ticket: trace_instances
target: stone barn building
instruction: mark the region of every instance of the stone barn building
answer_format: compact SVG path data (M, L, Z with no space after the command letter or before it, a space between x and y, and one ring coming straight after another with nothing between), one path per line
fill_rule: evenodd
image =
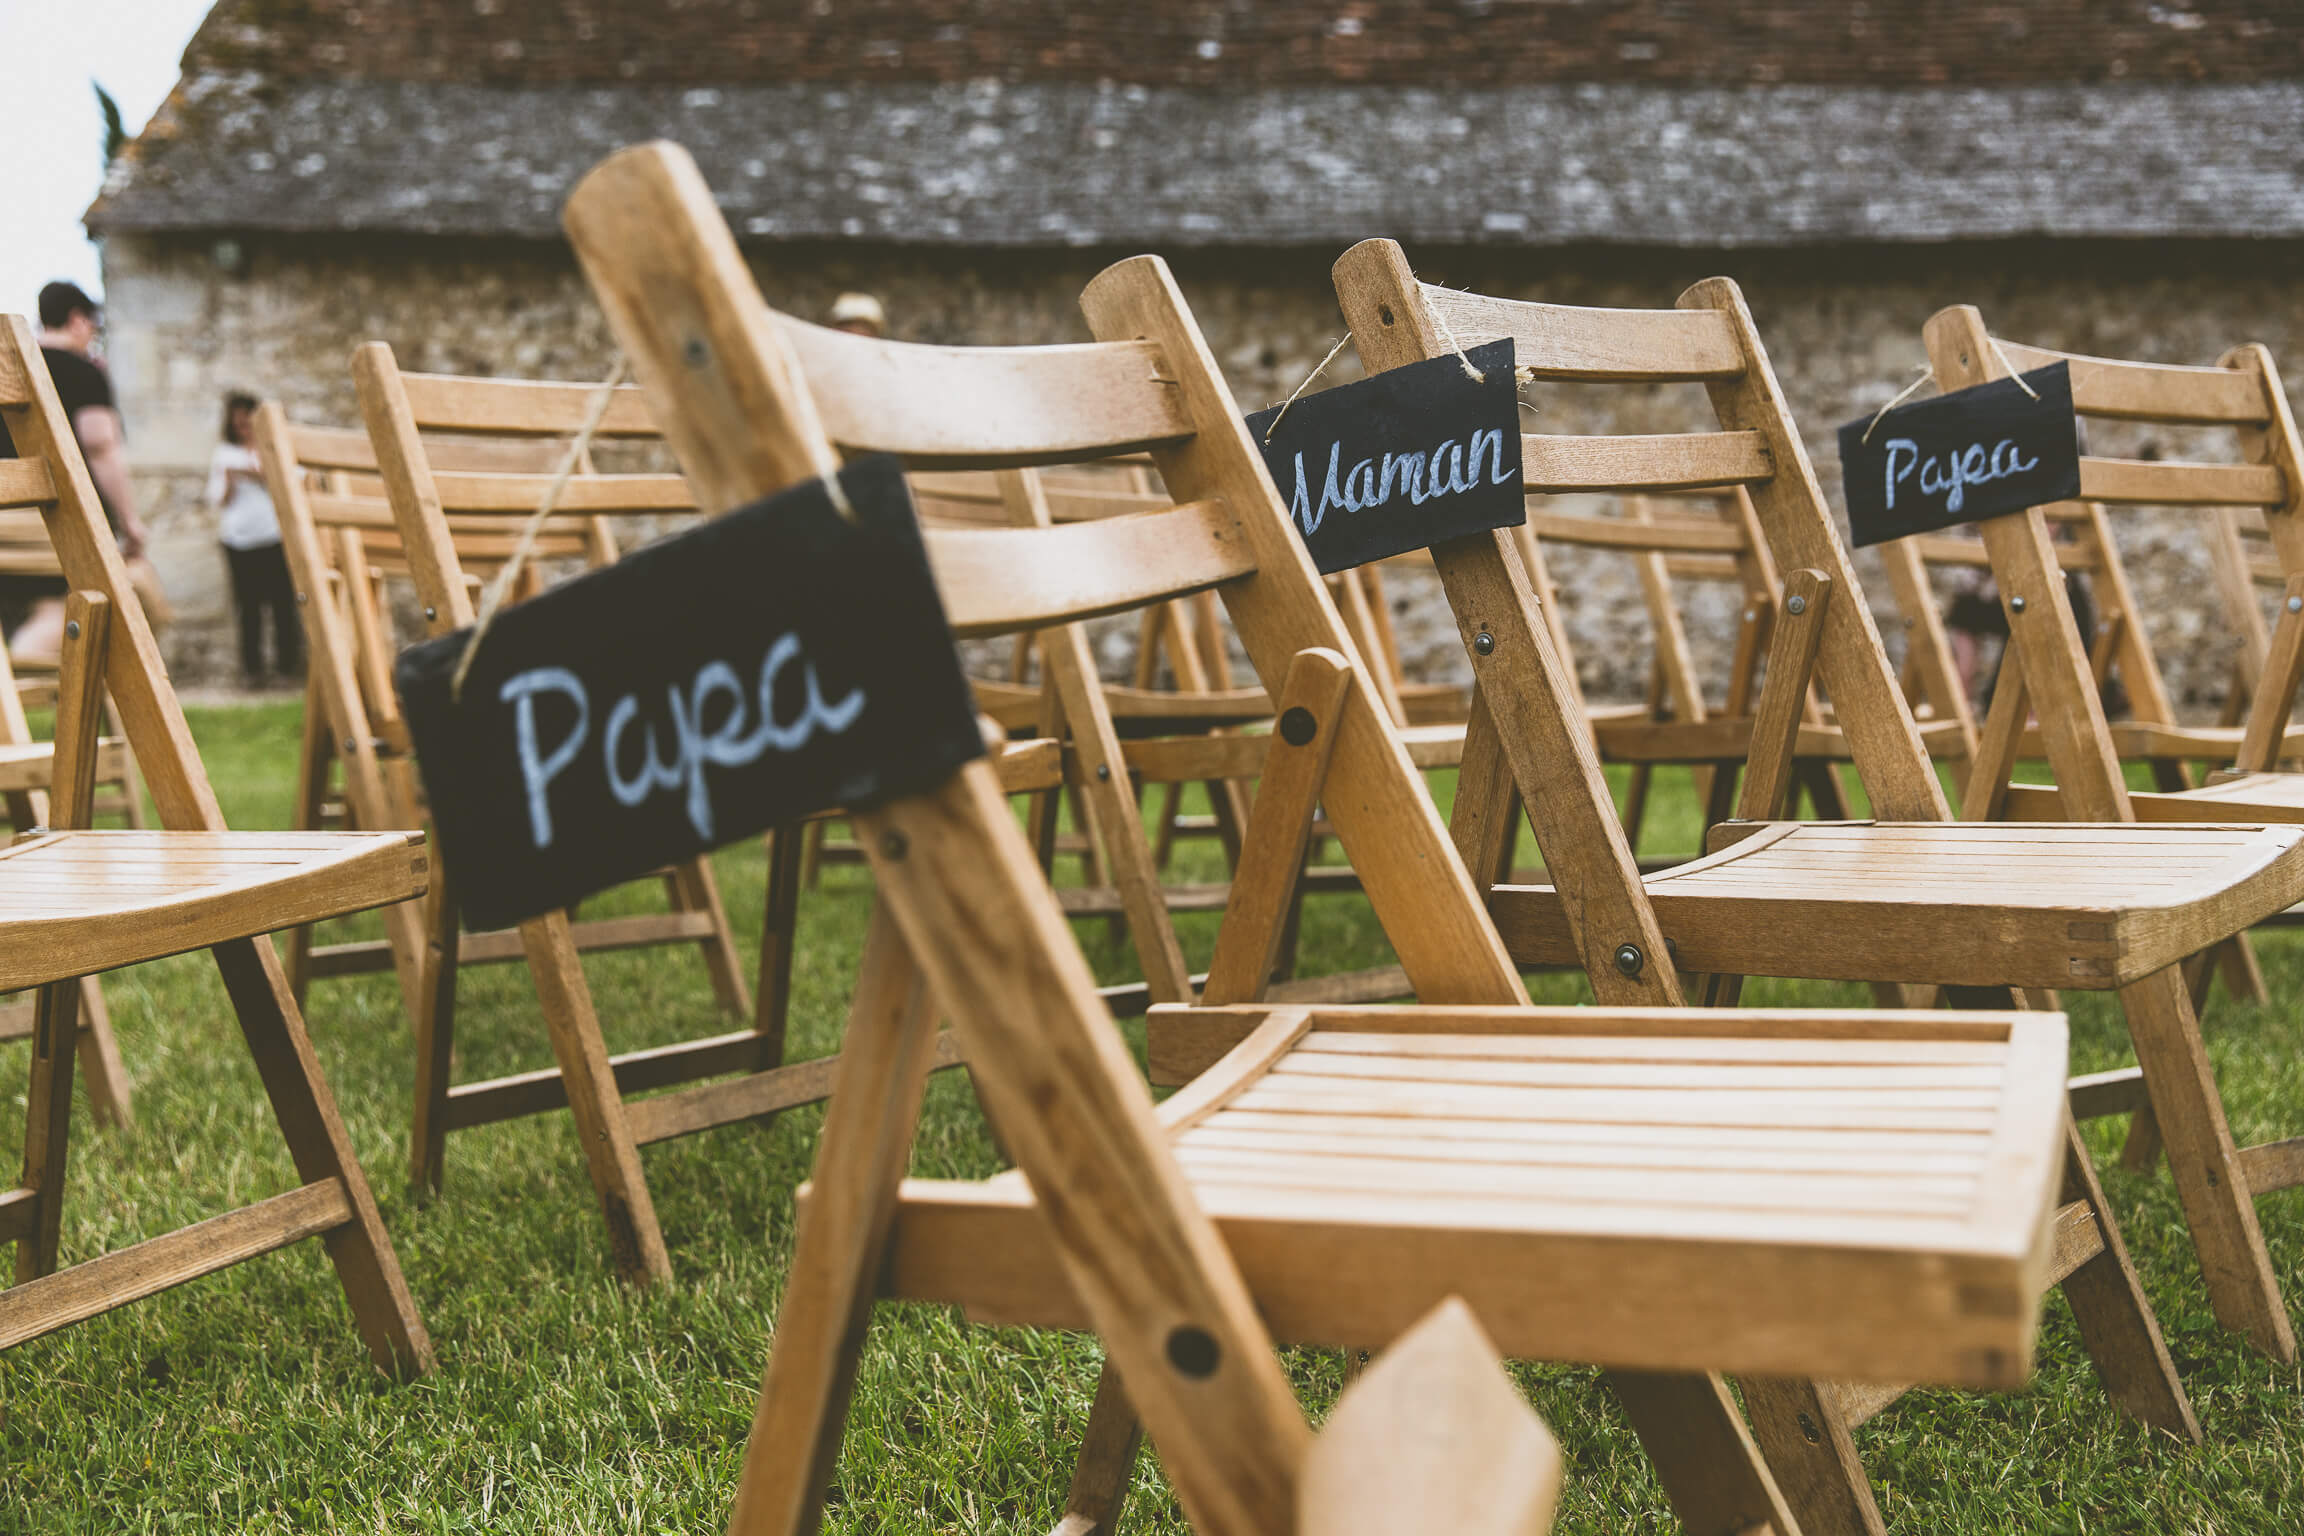
M1344 246L1375 233L1400 238L1428 279L1575 304L1660 307L1696 278L1724 271L1743 283L1825 483L1837 494L1833 427L1896 394L1921 360L1920 325L1940 305L1975 301L2003 333L2071 350L2204 363L2238 340L2264 340L2304 382L2304 8L2274 0L1935 0L1911 5L1814 0L1231 0L1127 7L1026 0L221 0L188 48L178 89L122 157L87 222L103 243L114 372L164 572L184 614L169 643L185 678L228 673L223 567L197 496L224 389L276 394L301 418L355 420L346 360L355 342L380 336L413 368L589 379L609 366L609 340L558 232L557 210L576 176L621 144L668 136L693 150L775 304L814 317L847 288L881 295L897 337L954 343L1084 340L1075 296L1106 261L1149 249L1172 260L1247 410L1286 395L1342 332L1326 272ZM2203 552L2159 514L2142 577L2180 697L2205 708L2225 687ZM1599 557L1560 571L1592 689L1636 695L1645 667L1633 577ZM1540 431L1694 426L1701 399L1637 388L1600 403L1531 388ZM1413 662L1435 678L1464 669L1434 590L1393 583ZM1725 601L1697 635L1724 635Z

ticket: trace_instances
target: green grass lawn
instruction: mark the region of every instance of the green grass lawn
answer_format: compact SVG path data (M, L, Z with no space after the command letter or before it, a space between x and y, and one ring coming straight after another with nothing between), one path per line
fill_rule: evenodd
M421 1209L406 1194L410 1036L388 975L316 986L310 1028L440 1354L435 1376L396 1387L371 1370L318 1245L302 1244L0 1356L0 1531L712 1532L725 1521L791 1247L792 1187L806 1176L821 1115L812 1109L650 1148L644 1158L677 1278L648 1296L618 1286L569 1118L556 1114L453 1136L445 1196ZM1919 1392L1857 1434L1892 1529L1903 1532L2165 1533L2205 1536L2304 1532L2304 1380L2248 1352L2211 1321L2169 1182L2112 1168L2119 1126L2100 1124L2090 1139L2210 1443L2194 1450L2146 1437L2105 1403L2060 1300L2051 1300L2035 1386L2016 1396ZM883 1307L869 1340L827 1529L843 1532L1046 1531L1060 1507L1099 1356L1085 1337L973 1327L944 1307ZM64 1243L68 1261L147 1237L295 1182L210 964L192 955L113 976L105 984L136 1091L137 1129L114 1139L77 1120ZM1515 1367L1571 1459L1562 1531L1610 1534L1675 1530L1635 1440L1588 1368ZM2211 1005L2209 1038L2237 1135L2245 1142L2304 1129L2304 937L2259 937L2276 1006ZM293 704L194 713L193 725L233 825L285 825L297 738ZM869 902L868 877L844 866L804 902L793 1049L807 1056L835 1048ZM587 962L614 1049L722 1029L699 962L659 951ZM465 973L458 1075L467 1079L550 1062L524 967ZM963 1077L944 1073L933 1085L914 1167L924 1175L981 1176L1000 1165ZM1307 972L1381 964L1389 953L1363 902L1314 897L1304 927ZM2071 993L2076 1071L2129 1060L2116 1011L2099 997ZM2260 1206L2283 1285L2304 1298L2304 1194L2288 1192ZM755 944L764 893L761 855L747 846L717 861L737 932ZM1661 774L1647 852L1687 847L1695 834L1686 777ZM1182 1519L1148 1456L1128 1509L1131 1531L1182 1531ZM1324 1412L1341 1379L1335 1356L1302 1350L1289 1363L1312 1412ZM1103 980L1134 979L1127 948L1094 921L1075 926ZM1861 988L1756 983L1751 1003L1864 1001ZM24 1097L12 1057L0 1137L20 1141ZM1214 919L1183 921L1187 957L1205 966ZM1548 976L1532 986L1541 1002L1583 996L1581 980Z

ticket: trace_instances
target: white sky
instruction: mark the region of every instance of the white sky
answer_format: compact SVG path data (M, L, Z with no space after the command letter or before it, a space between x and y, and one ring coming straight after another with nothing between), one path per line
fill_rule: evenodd
M117 101L130 135L138 131L174 85L182 52L212 0L0 0L0 145L8 146L8 168L0 183L0 312L32 313L40 286L58 277L78 282L92 294L101 295L98 254L81 227L80 217L101 188L103 128L91 81L100 81Z

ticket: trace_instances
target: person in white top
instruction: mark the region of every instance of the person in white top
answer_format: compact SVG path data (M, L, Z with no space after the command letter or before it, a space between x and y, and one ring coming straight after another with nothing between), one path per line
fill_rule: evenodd
M265 614L270 613L275 676L286 681L300 681L303 671L301 627L274 506L265 487L257 454L250 445L256 398L238 391L226 397L222 439L212 457L205 499L218 516L218 533L228 562L239 629L243 680L251 688L263 687L266 677L262 643Z

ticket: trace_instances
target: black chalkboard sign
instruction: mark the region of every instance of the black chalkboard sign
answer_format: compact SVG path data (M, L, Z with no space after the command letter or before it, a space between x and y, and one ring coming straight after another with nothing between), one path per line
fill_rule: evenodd
M1321 572L1332 573L1463 536L1526 521L1513 344L1507 339L1472 348L1466 356L1484 378L1476 382L1456 354L1408 365L1247 417L1283 500Z
M856 521L841 516L821 479L792 488L500 611L483 640L458 699L450 686L470 631L439 637L403 652L395 676L457 899L472 926L501 927L812 812L931 789L984 750L970 693L947 627L898 460L876 455L850 464L839 479Z
M1842 425L1839 444L1853 543L1859 547L2011 513L2078 496L2080 450L2067 363L2060 362L2022 376L2031 394L2011 378L1971 387Z

